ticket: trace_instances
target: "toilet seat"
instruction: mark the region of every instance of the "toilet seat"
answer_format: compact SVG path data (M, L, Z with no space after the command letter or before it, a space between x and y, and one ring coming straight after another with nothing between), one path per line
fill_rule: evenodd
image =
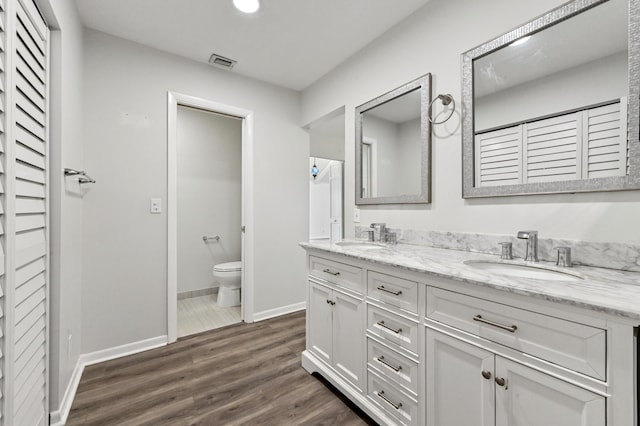
M240 261L235 261L233 262L229 262L215 265L213 269L214 272L237 272L242 270L242 262Z

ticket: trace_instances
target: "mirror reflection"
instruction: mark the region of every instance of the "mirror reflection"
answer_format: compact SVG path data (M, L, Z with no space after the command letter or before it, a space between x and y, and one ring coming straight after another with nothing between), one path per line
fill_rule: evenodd
M420 194L420 160L421 150L420 93L418 88L395 99L364 112L362 116L362 152L363 178L362 193L364 198L379 197L386 197L404 194Z
M637 148L630 149L627 142L630 131L627 120L629 109L629 3L624 0L611 0L568 4L463 55L463 97L468 111L472 111L471 130L468 121L463 133L465 170L464 197L553 192L565 192L622 189L637 183L634 175L630 180L629 160Z
M412 203L428 202L428 177L427 158L429 154L428 137L426 131L427 123L422 121L424 101L429 97L430 76L425 76L356 108L356 141L358 162L356 187L358 204Z

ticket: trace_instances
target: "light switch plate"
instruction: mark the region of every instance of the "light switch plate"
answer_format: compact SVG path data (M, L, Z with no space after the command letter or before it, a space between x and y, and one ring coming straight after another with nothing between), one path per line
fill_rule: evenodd
M152 198L151 201L151 205L150 210L151 214L160 214L162 211L162 206L161 199L159 198Z
M354 209L354 223L360 223L360 208L359 210L356 206Z

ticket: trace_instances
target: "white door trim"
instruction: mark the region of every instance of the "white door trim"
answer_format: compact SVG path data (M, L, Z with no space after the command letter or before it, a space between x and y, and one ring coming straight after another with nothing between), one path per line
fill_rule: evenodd
M177 339L177 132L177 105L183 105L241 118L243 122L242 129L242 194L241 223L245 230L242 234L241 255L243 264L242 273L242 283L241 318L246 322L253 322L254 305L253 300L253 251L254 247L253 230L253 111L174 92L168 91L168 119L167 186L167 245L168 249L167 270L167 343L174 343Z

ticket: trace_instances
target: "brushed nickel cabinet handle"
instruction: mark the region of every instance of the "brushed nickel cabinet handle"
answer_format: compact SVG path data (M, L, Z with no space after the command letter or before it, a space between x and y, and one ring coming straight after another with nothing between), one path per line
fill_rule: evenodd
M496 377L495 380L496 383L500 386L506 387L504 388L507 389L507 381L503 378Z
M340 272L335 272L331 271L328 267L327 269L324 269L323 272L336 276L340 275Z
M395 366L387 361L384 357L384 356L380 355L382 356L377 357L376 360L386 366L390 368L396 372L399 372L402 368L402 366Z
M336 302L332 301L328 299L326 300L327 304L334 305L335 305Z
M515 325L508 326L501 324L485 319L480 315L476 315L473 319L473 320L505 330L510 332L513 333L517 330L517 326Z
M402 330L401 328L395 329L386 325L384 322L385 321L380 321L376 324L394 333L399 334L403 331Z
M402 293L403 292L399 290L397 291L390 290L381 285L377 287L377 290L383 291L394 295L397 296L401 295Z
M392 406L397 410L398 410L402 407L402 403L401 402L395 403L389 399L388 398L385 394L384 390L380 390L382 391L376 392L379 397Z
M491 379L492 375L491 372L487 371L488 370L483 370L482 373L481 373L484 378L488 380Z

